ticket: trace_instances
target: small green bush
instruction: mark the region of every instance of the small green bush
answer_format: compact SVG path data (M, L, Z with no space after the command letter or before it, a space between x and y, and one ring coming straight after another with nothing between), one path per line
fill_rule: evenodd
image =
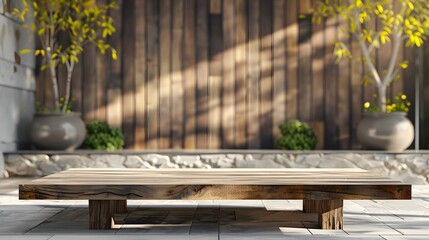
M281 130L282 136L277 141L277 146L279 149L294 150L314 150L317 144L317 139L312 128L307 124L298 120L291 120L279 126L280 132Z
M122 133L120 129L115 127L110 127L106 122L95 121L86 125L87 135L82 146L82 147L86 149L105 150L111 151L115 150L119 150L123 149L124 143L124 138Z

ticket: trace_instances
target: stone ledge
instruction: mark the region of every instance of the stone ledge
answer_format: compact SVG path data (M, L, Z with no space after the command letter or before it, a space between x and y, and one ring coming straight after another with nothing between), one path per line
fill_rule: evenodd
M393 153L377 151L309 151L305 152L266 150L234 150L198 151L148 150L146 151L122 151L114 152L92 151L60 152L44 152L30 151L5 153L5 169L8 176L43 176L71 168L84 168L88 167L95 168L184 168L350 168L357 167L382 174L388 175L393 178L401 180L407 183L418 184L429 184L429 151L409 151L398 153Z

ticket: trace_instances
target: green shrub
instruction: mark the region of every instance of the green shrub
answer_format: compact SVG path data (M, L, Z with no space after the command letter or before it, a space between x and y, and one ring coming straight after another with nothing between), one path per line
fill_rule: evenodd
M110 127L106 122L95 121L86 125L87 135L82 146L82 147L86 149L105 150L111 151L115 150L119 150L123 149L124 143L124 138L122 133L120 129L115 127Z
M282 136L277 141L277 146L279 149L294 150L314 150L317 143L317 139L312 128L307 124L298 120L291 120L279 126L280 132L281 130Z

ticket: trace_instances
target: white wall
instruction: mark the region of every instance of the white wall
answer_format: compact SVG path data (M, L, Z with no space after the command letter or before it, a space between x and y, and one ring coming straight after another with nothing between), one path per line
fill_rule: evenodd
M21 145L28 143L28 131L34 112L34 103L35 81L34 74L35 60L32 54L22 55L20 64L16 64L15 53L23 49L30 49L34 48L34 39L33 34L23 28L21 23L11 17L9 13L5 13L4 7L6 0L0 0L0 177L2 176L4 165L2 154L1 152L15 150ZM18 1L8 1L12 3Z

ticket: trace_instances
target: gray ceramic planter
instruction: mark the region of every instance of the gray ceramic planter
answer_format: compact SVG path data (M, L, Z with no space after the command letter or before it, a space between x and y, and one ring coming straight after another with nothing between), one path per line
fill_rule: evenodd
M402 151L408 148L414 140L414 127L410 120L406 116L406 112L400 112L386 113L379 112L375 113L364 113L363 118L359 123L357 129L357 137L360 143L366 148L372 150Z
M32 143L37 149L46 150L73 150L80 146L84 140L86 133L86 128L84 123L78 113L36 113L33 122L31 129L31 139Z

